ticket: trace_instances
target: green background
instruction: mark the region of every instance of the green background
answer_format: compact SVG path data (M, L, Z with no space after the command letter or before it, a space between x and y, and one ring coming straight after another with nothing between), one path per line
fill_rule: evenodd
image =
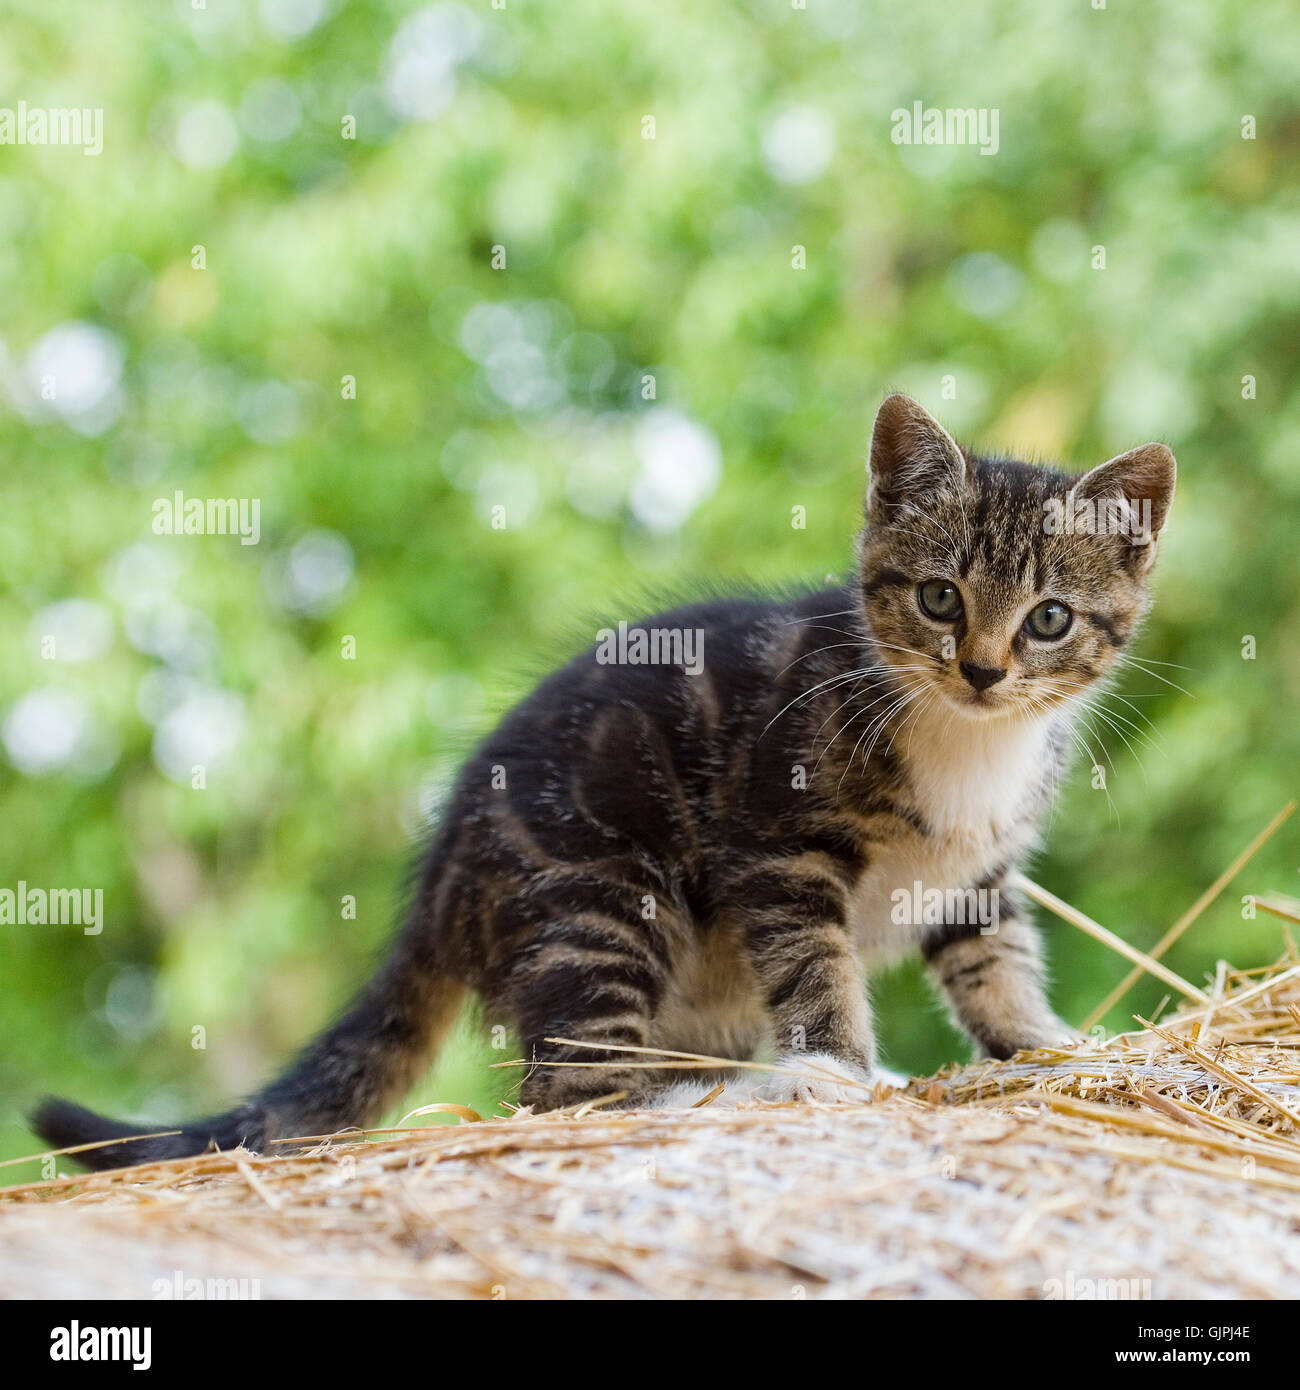
M1105 794L1076 770L1048 833L1036 877L1113 929L1149 945L1297 788L1300 204L1300 24L1290 3L1066 3L612 3L404 4L330 0L72 5L6 0L0 105L102 107L105 150L0 145L0 886L102 887L106 928L0 925L0 1157L33 1152L21 1113L41 1089L155 1121L224 1103L256 1085L339 1004L382 948L423 830L467 745L547 667L617 621L692 583L809 580L844 571L860 509L870 416L886 389L912 391L964 440L1087 466L1154 436L1175 447L1181 482L1140 653L1188 693L1129 669L1118 688L1153 721L1158 750L1098 728L1112 761ZM1222 958L1253 967L1281 952L1277 921L1242 921L1243 892L1299 889L1297 828L1288 825L1168 958L1197 982ZM911 967L876 987L884 1052L896 1066L925 1071L965 1051ZM482 1026L467 1026L412 1100L491 1104L510 1084ZM1058 1007L1077 1022L1124 972L1125 963L1068 927L1049 924ZM260 499L261 540L152 534L153 500L185 495ZM891 111L926 105L998 108L1000 150L893 144ZM1145 981L1107 1021L1157 1007L1164 987ZM206 790L190 787L191 762L208 765Z

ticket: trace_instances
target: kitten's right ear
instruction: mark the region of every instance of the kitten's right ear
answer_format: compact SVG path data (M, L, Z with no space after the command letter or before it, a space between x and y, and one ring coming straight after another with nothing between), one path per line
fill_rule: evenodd
M884 522L896 509L907 506L922 507L938 493L962 490L967 466L960 449L944 428L917 402L904 394L891 394L880 406L873 426L869 455L870 485L867 504L868 518Z
M1070 498L1092 502L1098 508L1105 507L1103 525L1107 533L1117 520L1119 534L1129 541L1129 558L1137 561L1140 574L1149 569L1155 557L1157 539L1166 521L1176 485L1176 463L1174 455L1166 444L1153 442L1129 451L1095 468L1077 480L1070 492Z

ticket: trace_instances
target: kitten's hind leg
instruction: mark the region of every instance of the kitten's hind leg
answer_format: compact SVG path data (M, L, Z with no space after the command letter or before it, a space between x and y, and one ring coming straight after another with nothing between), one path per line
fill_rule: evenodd
M617 1092L627 1093L620 1104L632 1106L653 1090L655 1071L645 1065L654 1058L597 1046L644 1047L650 1045L652 1021L669 972L662 938L631 913L625 918L589 908L577 911L556 906L524 945L511 966L503 994L515 1016L530 1065L521 1088L520 1103L536 1110L566 1109Z
M648 1030L643 1023L603 1018L576 1026L572 1019L556 1023L526 1043L530 1065L520 1091L520 1103L536 1111L567 1110L595 1100L612 1097L610 1108L639 1108L651 1103L658 1092L654 1070L645 1066L653 1057L601 1047L601 1043L647 1047ZM545 1041L549 1038L566 1038L579 1046Z

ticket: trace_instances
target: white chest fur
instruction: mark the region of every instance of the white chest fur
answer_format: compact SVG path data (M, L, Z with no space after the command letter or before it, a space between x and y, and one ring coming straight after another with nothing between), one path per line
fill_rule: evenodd
M939 710L902 735L899 747L911 786L910 802L930 830L929 836L914 832L875 849L852 906L854 935L865 955L889 958L916 948L925 928L915 912L900 911L902 891L917 905L931 889L945 894L974 887L985 875L1031 846L1038 830L1036 812L1051 764L1049 720L975 722Z

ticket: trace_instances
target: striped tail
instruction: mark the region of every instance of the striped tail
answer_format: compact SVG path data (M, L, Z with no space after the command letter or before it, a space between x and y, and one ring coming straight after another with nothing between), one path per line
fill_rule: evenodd
M149 1127L111 1120L66 1100L46 1098L30 1117L33 1130L56 1149L97 1144L73 1156L90 1169L101 1170L239 1147L261 1153L276 1140L311 1138L370 1123L401 1098L429 1064L456 1015L466 992L463 985L435 969L430 959L429 926L411 921L385 963L343 1015L302 1051L287 1071L246 1103L226 1113L186 1123L174 1134L148 1134Z

